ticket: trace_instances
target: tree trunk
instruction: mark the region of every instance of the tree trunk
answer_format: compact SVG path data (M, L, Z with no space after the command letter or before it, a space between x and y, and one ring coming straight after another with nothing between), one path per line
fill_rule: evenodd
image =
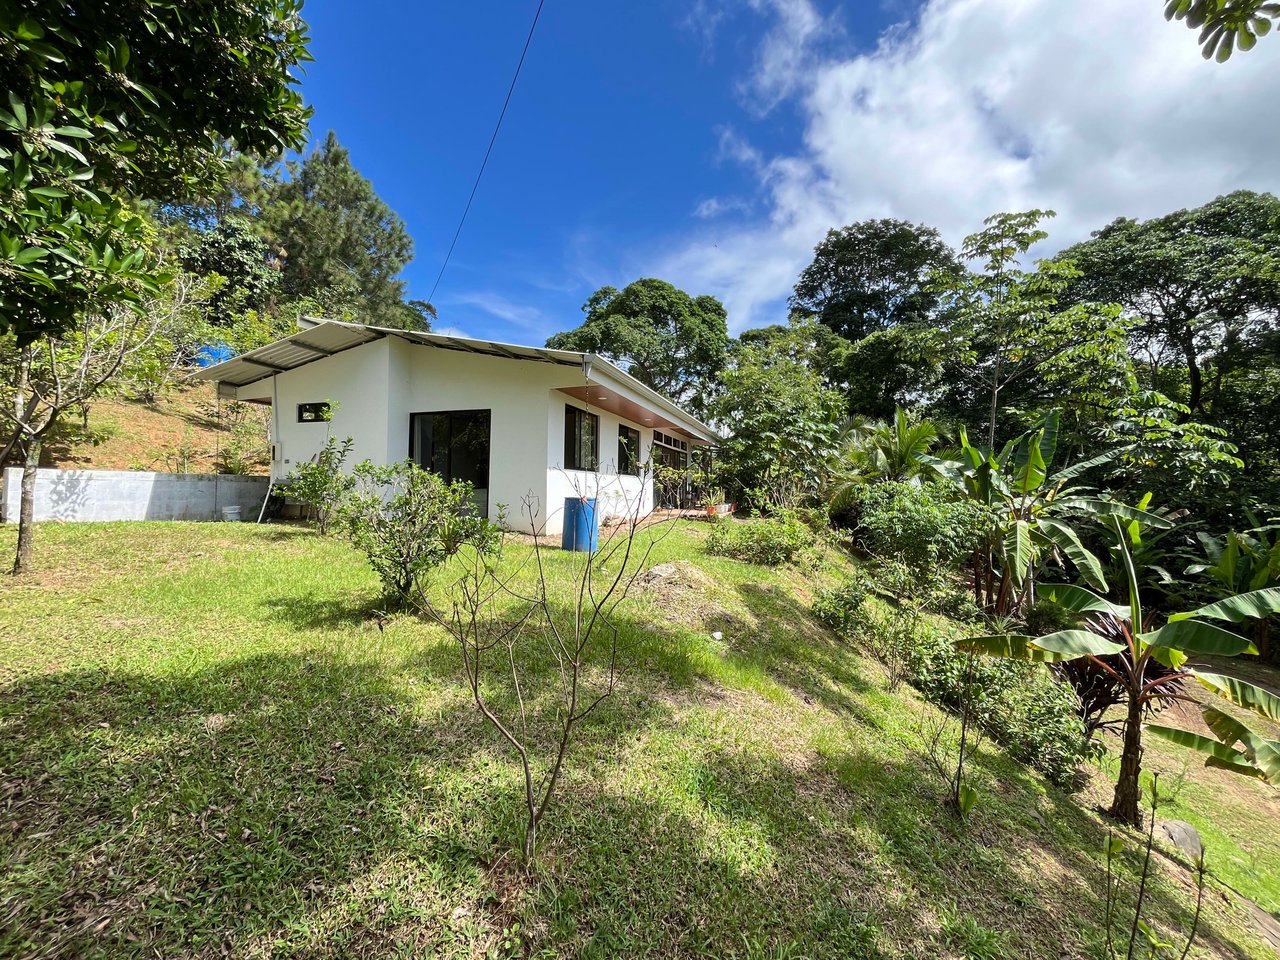
M526 865L532 864L536 851L537 834L539 822L538 815L531 809L528 816L522 850L523 859Z
M1132 826L1141 826L1140 801L1140 775L1143 750L1141 741L1142 709L1140 698L1131 691L1128 698L1128 709L1123 734L1123 742L1119 774L1110 812L1113 817Z
M984 605L983 588L983 576L981 558L982 555L980 550L975 550L972 559L973 591L975 607L982 609Z
M16 576L30 571L32 559L34 530L34 505L37 471L42 443L41 439L37 437L28 441L23 465L17 549L12 574Z
M1202 376L1195 345L1194 335L1189 326L1180 340L1180 344L1187 367L1189 392L1187 405L1193 413L1199 412L1201 408L1203 388Z

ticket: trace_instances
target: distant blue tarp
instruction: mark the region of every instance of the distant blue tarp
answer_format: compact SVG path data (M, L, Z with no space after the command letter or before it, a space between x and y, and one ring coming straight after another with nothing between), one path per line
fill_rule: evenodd
M236 354L233 348L224 343L217 343L203 345L197 349L194 359L195 365L202 368L209 367L233 358Z

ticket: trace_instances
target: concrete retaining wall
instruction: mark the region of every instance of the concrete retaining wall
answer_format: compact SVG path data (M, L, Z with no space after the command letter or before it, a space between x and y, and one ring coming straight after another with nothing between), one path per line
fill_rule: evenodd
M40 469L37 474L35 501L35 520L74 521L159 520L220 521L223 506L240 505L243 520L256 520L268 487L268 477L195 474L178 474L132 471ZM4 471L3 522L16 522L19 516L21 469L12 467Z

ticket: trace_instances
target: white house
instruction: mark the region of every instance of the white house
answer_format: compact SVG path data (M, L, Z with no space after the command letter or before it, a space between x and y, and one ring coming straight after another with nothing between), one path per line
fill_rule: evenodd
M535 525L550 534L559 534L565 497L595 496L602 516L653 509L656 494L652 477L642 475L641 465L651 461L681 468L699 448L717 442L715 431L605 359L595 355L340 322L308 320L296 334L200 371L197 378L216 381L219 398L271 404L272 478L279 479L317 454L329 436L354 439L349 465L367 459L381 464L409 458L451 480L471 481L485 515L496 516L498 504L507 506L507 525L530 533ZM521 515L523 502L531 496L539 509L535 523Z

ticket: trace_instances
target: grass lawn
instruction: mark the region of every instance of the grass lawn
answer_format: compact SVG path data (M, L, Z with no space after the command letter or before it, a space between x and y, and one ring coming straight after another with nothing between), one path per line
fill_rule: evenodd
M905 686L888 694L880 668L821 628L807 612L812 592L842 573L835 553L803 568L774 571L705 555L702 525L686 524L657 546L654 561L686 559L678 574L638 591L620 611L622 687L582 729L532 871L518 865L522 795L515 758L471 706L457 653L442 630L412 617L379 617L376 581L347 545L293 527L146 523L41 526L37 542L39 573L0 587L0 957L826 957L1081 958L1099 956L1105 824L1090 808L1090 792L1073 798L988 746L974 766L981 801L967 824L940 807L941 785L921 757L920 716L934 713ZM1248 865L1221 875L1243 893L1276 910L1277 817L1252 794L1218 795L1222 828L1209 839ZM1236 895L1214 882L1195 956L1268 957ZM1150 896L1155 924L1179 945L1191 914L1186 875L1161 857ZM1180 793L1176 815L1190 819L1203 802L1194 767ZM563 590L576 558L553 551L550 578ZM535 655L526 666L535 681L551 668ZM0 549L12 550L13 530L2 529ZM1152 751L1178 768L1183 757Z

